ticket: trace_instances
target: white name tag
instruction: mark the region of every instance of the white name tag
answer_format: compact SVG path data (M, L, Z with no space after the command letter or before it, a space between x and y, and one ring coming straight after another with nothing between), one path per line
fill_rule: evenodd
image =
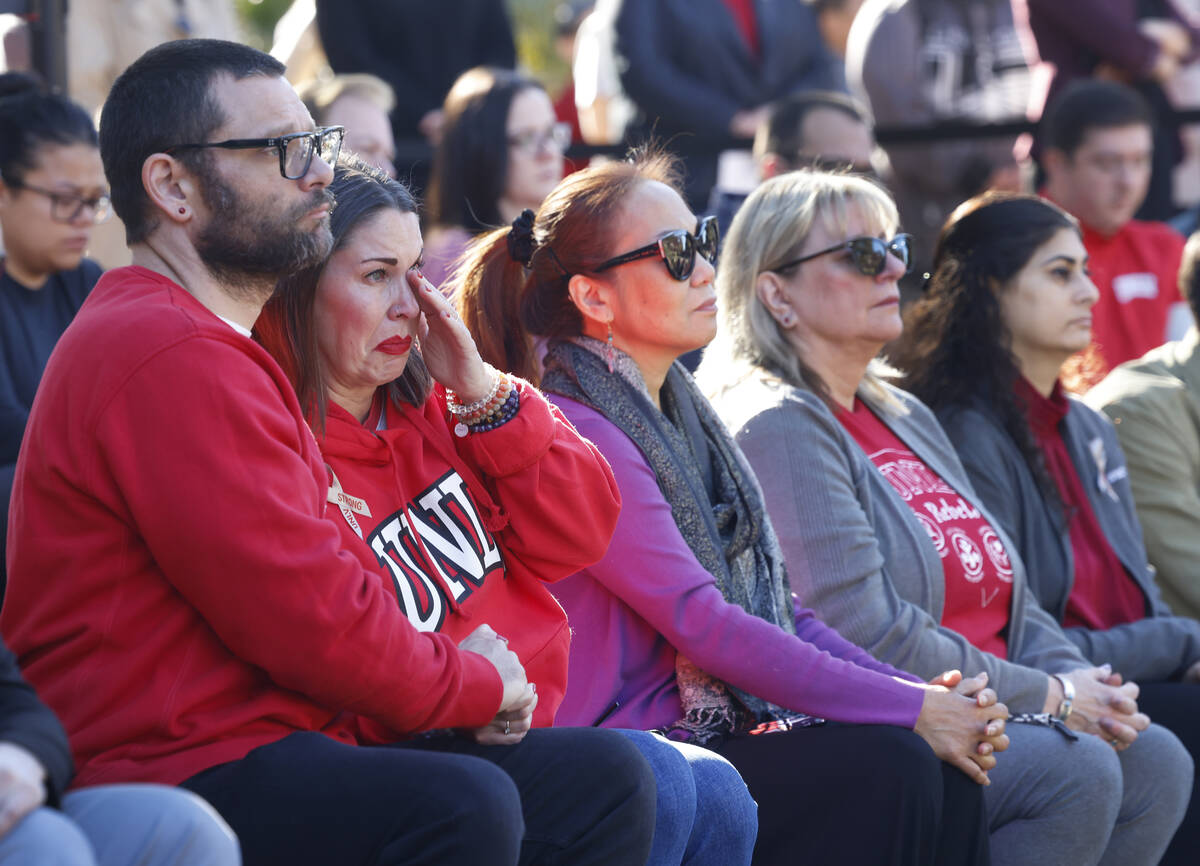
M1123 304L1135 299L1152 299L1158 296L1158 279L1153 273L1132 273L1120 275L1112 280L1112 288L1118 302Z

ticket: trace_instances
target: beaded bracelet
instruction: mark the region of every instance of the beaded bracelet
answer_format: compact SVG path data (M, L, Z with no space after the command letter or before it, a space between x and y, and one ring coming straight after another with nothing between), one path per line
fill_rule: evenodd
M493 379L491 388L485 397L473 403L465 405L459 402L457 396L451 391L447 390L447 407L451 414L457 417L467 416L478 412L494 400L502 386L508 377L490 365L485 363L485 368L491 372Z
M455 428L455 432L460 438L472 433L481 433L496 429L514 418L518 414L520 393L516 388L512 388L508 397L497 412L487 421L469 426L459 423Z
M509 377L504 376L504 382L494 397L482 408L477 411L460 415L459 420L468 426L473 426L485 422L500 411L508 399L514 388L512 381Z

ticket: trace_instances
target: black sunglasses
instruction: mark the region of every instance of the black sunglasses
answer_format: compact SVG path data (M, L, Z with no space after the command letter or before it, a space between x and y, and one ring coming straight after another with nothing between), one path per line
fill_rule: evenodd
M322 160L331 166L335 165L342 146L345 130L344 126L328 126L309 132L300 132L271 138L251 139L234 139L220 142L179 144L165 149L166 153L183 149L198 149L209 148L238 149L275 148L278 152L280 172L285 179L293 180L304 177L309 170L314 153L319 154Z
M776 272L780 272L823 255L845 250L849 252L851 262L858 271L866 276L876 276L883 271L886 265L886 257L890 253L903 263L907 274L911 266L911 250L912 236L908 234L899 234L889 241L869 236L857 237L811 254L790 261L768 270Z
M694 269L696 253L701 254L709 263L715 263L719 240L719 228L716 216L708 216L699 221L695 235L683 230L672 231L655 242L605 261L591 270L598 272L634 261L655 256L661 257L671 277L680 281L689 279Z

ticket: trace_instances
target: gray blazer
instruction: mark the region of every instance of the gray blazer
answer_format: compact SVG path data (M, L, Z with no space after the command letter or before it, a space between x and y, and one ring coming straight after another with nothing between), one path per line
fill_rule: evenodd
M1101 528L1121 562L1145 595L1145 619L1101 631L1077 627L1064 629L1067 636L1093 664L1109 663L1128 678L1150 683L1178 679L1200 656L1200 621L1173 616L1160 594L1147 558L1135 509L1123 452L1109 420L1073 397L1060 431ZM1074 568L1068 527L1044 499L1023 456L989 405L980 399L970 405L951 407L938 415L980 497L1014 544L1028 571L1030 588L1043 608L1061 622L1074 581Z
M985 670L1000 698L1015 712L1040 712L1047 693L1047 673L1064 672L1088 666L1084 658L1027 590L1024 569L1000 527L978 500L952 448L931 412L910 394L888 387L907 412L892 415L864 392L859 394L906 445L943 479L971 499L1000 534L1009 551L1014 573L1006 661L976 648L961 635L940 625L944 602L944 574L938 553L916 516L822 401L808 390L753 376L713 401L754 468L762 486L769 512L785 552L792 589L830 625L883 661L928 679L954 667L969 676Z

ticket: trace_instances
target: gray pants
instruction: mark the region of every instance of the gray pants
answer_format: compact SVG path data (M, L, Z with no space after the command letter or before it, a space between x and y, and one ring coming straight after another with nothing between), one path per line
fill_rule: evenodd
M35 863L39 866L222 866L238 866L241 862L238 842L224 821L200 797L182 789L156 785L111 785L80 789L63 797L63 812L41 807L26 815L0 842L0 866Z
M1118 753L1097 736L1082 734L1072 742L1057 730L1032 724L1013 723L1008 726L1011 748L997 756L997 766L990 772L991 784L985 791L991 831L992 856L994 864L1025 864L1041 862L1135 866L1157 864L1183 816L1191 793L1193 765L1188 753L1172 732L1152 724L1128 750Z

